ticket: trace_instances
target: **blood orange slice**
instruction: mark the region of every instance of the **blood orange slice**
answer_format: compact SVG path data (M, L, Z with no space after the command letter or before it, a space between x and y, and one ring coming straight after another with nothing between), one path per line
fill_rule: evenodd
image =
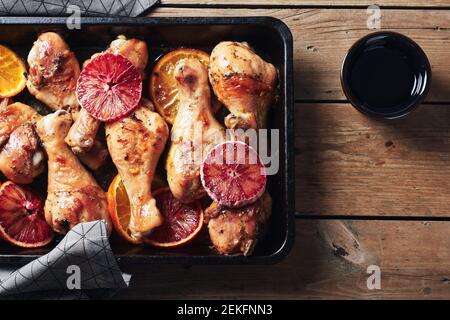
M265 168L260 159L256 151L247 144L240 141L227 141L212 148L205 158L200 171L202 184L210 197L215 201L222 205L233 208L240 207L253 203L264 193L266 182L266 177Z
M0 236L8 242L14 245L27 248L41 247L51 242L53 238L53 232L51 228L45 220L43 207L44 203L39 197L30 191L8 181L3 184L0 188Z
M141 98L142 90L142 79L140 74L136 67L127 59L121 55L109 53L99 54L88 63L80 74L77 84L76 93L80 105L93 117L102 121L113 121L125 116L134 110L137 106Z
M180 203L172 194L169 188L162 188L154 191L154 196L158 208L164 217L164 221L163 225L157 228L148 236L144 240L145 242L154 246L167 248L172 247L178 247L186 244L193 240L198 234L202 228L203 224L203 211L199 202L195 202L188 204Z

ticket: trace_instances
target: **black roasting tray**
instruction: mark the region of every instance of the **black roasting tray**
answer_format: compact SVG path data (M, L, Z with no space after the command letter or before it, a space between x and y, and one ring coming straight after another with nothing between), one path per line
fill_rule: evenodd
M286 257L292 246L295 235L294 216L294 173L293 61L292 36L287 26L278 19L266 17L151 18L81 18L81 29L70 30L66 25L66 18L32 17L1 17L0 22L0 43L8 46L19 52L25 59L38 34L45 31L55 31L62 34L81 63L92 54L103 50L119 34L146 40L150 51L149 71L158 57L174 48L183 47L194 47L209 51L219 42L224 40L247 41L259 53L274 64L279 69L279 84L277 101L269 116L269 128L279 129L280 143L280 166L277 174L269 178L269 190L273 199L273 211L269 229L265 237L257 246L253 255L249 257L237 256L219 256L210 249L206 232L188 246L174 250L164 250L143 246L133 246L120 241L114 234L111 239L112 249L121 262L128 263L231 264L266 264L278 262ZM24 263L50 251L54 245L37 249L24 249L13 247L0 242L0 263ZM45 113L47 109L25 91L16 99L29 104ZM108 185L115 173L113 168L94 173L103 187ZM46 176L42 176L31 187L45 196L46 184ZM143 95L148 95L146 88Z

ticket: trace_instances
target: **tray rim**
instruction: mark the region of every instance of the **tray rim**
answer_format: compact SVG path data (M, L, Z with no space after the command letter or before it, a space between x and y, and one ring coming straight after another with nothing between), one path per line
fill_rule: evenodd
M231 17L168 17L81 17L79 23L89 25L161 25L166 26L187 25L191 26L200 25L262 25L271 27L278 33L283 41L285 51L284 64L284 79L285 115L284 120L285 130L284 134L285 144L284 148L285 156L285 179L284 183L286 190L284 197L286 217L286 235L280 248L275 252L269 255L255 256L205 256L193 255L189 256L171 255L128 255L114 254L119 264L132 264L136 263L153 264L177 264L190 265L197 264L226 265L249 264L254 265L261 264L265 265L278 263L288 256L293 247L295 236L295 192L294 141L294 110L293 87L293 41L292 34L288 26L282 21L276 18L268 16L248 17L241 17L237 16ZM0 25L66 25L67 17L22 17L8 16L0 18ZM38 254L25 254L21 255L11 254L0 254L0 263L17 264L23 264L42 256Z

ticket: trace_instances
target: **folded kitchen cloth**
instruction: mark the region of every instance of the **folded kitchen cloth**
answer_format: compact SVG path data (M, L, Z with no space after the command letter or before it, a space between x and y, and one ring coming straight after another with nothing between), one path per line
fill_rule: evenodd
M136 17L160 1L158 0L0 0L0 15L21 16L66 16L74 14L75 12L79 13L83 16L111 16Z
M9 268L0 267L0 282L0 299L94 299L109 298L121 288L128 287L131 276L121 272L109 244L105 222L101 220L92 222L80 223L71 230L66 235L51 252L38 258L17 270L13 271Z

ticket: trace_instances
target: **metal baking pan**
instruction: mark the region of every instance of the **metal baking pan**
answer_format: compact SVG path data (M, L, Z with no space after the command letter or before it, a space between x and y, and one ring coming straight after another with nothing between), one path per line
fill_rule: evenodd
M286 257L292 247L295 234L294 209L294 135L293 82L293 60L292 37L288 27L282 22L274 18L266 17L150 18L81 18L81 29L68 30L65 18L33 17L1 17L0 22L0 43L11 47L25 58L38 34L45 31L56 31L63 35L81 63L93 53L104 50L117 35L121 34L146 40L150 51L149 71L158 57L165 52L178 47L194 47L209 51L219 42L224 40L247 41L260 54L275 65L279 71L278 98L269 116L269 128L279 129L280 143L280 164L278 174L269 177L269 190L273 199L273 207L269 230L264 238L256 247L252 257L216 255L209 247L207 235L203 234L188 246L174 250L163 250L149 247L129 245L119 240L113 235L111 239L112 249L121 262L128 263L233 264L264 264L275 263ZM0 263L24 263L50 251L54 245L37 249L20 249L0 242ZM45 111L44 107L25 91L17 99ZM115 172L103 170L95 173L96 178L102 181L102 187L106 186ZM33 190L46 194L46 179L45 175L34 182Z

